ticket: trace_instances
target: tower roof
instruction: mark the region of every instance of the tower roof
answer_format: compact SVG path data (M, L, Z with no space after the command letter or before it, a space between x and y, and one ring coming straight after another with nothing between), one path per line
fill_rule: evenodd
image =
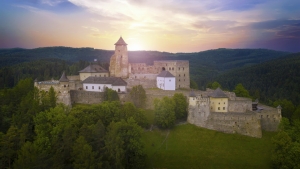
M58 80L61 82L69 82L69 80L66 76L64 71L60 79Z
M216 89L216 90L212 92L209 96L211 97L218 98L228 98L228 96L219 88Z
M127 45L121 36L119 39L114 45Z

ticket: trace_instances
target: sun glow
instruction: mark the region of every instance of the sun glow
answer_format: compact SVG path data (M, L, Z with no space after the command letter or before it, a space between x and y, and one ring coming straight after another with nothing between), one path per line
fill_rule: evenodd
M129 44L128 47L129 50L132 51L145 50L142 45L137 43L132 43L134 44Z

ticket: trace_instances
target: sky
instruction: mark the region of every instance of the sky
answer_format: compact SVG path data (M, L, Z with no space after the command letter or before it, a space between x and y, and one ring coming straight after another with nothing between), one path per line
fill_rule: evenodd
M150 50L172 52L196 52L213 49L222 48L263 48L282 51L300 52L300 0L0 0L0 48L32 48L54 46L85 47L90 47L98 49L114 50L114 44L121 35L128 45L128 50Z

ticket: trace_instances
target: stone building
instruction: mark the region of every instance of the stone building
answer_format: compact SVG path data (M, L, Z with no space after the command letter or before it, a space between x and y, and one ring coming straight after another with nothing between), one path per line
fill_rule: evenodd
M145 63L128 63L128 57L127 44L122 37L115 43L115 53L111 56L109 70L110 76L116 77L120 77L126 80L128 84L128 88L136 85L141 84L146 88L156 88L156 81L157 75L164 71L168 71L175 76L175 89L184 88L189 89L190 87L189 61L185 60L166 60L154 61L154 65L148 65Z
M219 88L214 91L204 94L197 95L192 91L189 96L189 103L188 116L187 121L192 124L202 127L223 132L228 133L236 133L249 136L261 138L262 136L262 130L269 131L276 131L280 122L281 118L281 107L274 108L263 105L259 105L258 108L253 109L251 99L246 98L236 97L234 93L230 92L225 93Z
M84 70L79 71L80 82L81 81L82 81L91 76L98 77L109 77L109 71L106 70L100 66L96 64L90 64L90 65L83 69Z

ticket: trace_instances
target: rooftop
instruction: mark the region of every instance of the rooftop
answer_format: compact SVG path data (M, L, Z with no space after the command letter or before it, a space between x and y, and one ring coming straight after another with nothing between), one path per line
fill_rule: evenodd
M210 94L209 95L210 97L219 98L228 98L228 96L219 88L218 88Z
M115 44L116 45L127 45L121 36L119 39Z
M113 86L125 86L127 85L127 81L126 83L122 78L116 77L97 77L91 76L89 77L82 82L82 83L97 84L111 84Z
M168 71L162 71L161 73L156 76L159 77L176 77L173 75Z
M109 72L100 66L95 64L92 64L88 66L82 70L79 71L79 73L107 73Z

